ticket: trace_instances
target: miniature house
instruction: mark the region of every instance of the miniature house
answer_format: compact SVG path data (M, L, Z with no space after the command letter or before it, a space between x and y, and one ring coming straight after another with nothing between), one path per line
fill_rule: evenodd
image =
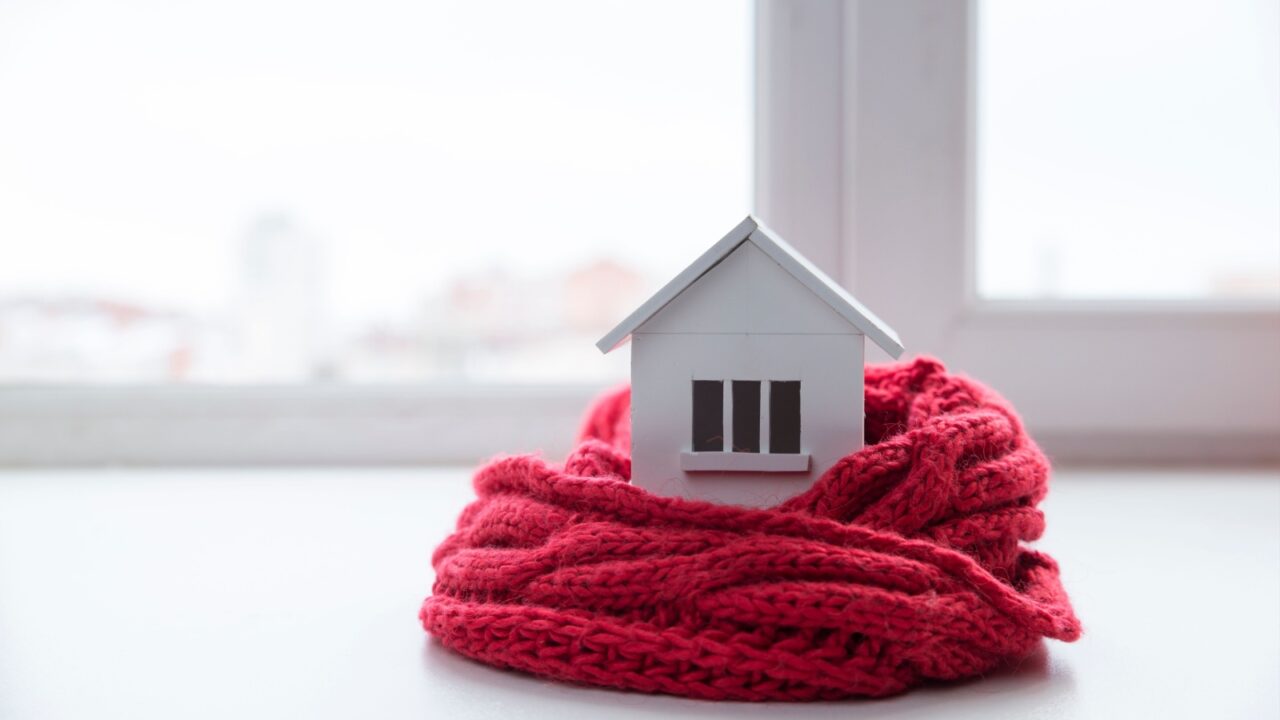
M904 350L895 332L811 263L752 217L748 217L599 341L596 346L607 353L631 337L632 482L656 494L688 497L749 506L769 506L807 489L830 465L863 446L864 338L869 338L895 359Z

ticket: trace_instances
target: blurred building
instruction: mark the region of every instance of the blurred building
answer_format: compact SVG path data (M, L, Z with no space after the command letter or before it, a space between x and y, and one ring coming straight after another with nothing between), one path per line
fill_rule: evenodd
M28 297L0 300L0 379L10 382L95 382L150 383L188 380L210 370L205 364L213 348L226 347L226 329L185 313L106 298L82 297Z
M583 266L570 272L564 281L562 294L564 325L575 333L601 334L615 325L642 301L646 287L645 278L635 270L610 259L601 259Z
M324 298L324 256L321 243L315 236L302 231L286 214L268 214L260 217L251 225L242 241L240 256L240 281L237 300L238 379L261 382L295 382L323 378L329 374L328 349L324 341L326 316Z
M447 379L494 382L619 380L626 377L626 361L602 357L594 347L595 340L642 299L647 283L644 275L617 262L599 258L560 274L521 277L499 267L456 277L443 288L428 295L416 317L406 327L382 326L357 335L343 349L339 365L342 378L406 382Z

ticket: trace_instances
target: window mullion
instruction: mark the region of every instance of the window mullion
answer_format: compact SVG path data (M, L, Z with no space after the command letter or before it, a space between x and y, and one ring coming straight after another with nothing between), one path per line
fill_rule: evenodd
M760 443L760 453L771 453L770 432L770 426L771 400L770 398L772 381L765 380L761 382L760 405L760 427L759 431Z
M733 426L733 395L731 381L727 380L722 382L722 385L730 385L722 391L723 396L722 417L724 441L723 452L732 452L734 439Z

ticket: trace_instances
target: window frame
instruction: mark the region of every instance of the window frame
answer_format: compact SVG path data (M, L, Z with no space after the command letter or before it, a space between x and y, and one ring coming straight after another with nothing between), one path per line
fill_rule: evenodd
M800 411L798 392L801 381L781 381L736 378L723 380L694 379L691 388L691 414L692 442L689 449L680 452L680 468L686 472L716 472L789 473L810 471L811 453L804 452L799 423L796 424L796 450L776 451L773 441L772 393L775 382L784 382L797 388L795 408ZM721 428L723 432L721 449L700 449L698 439L699 398L698 387L701 383L716 386L719 390ZM747 390L754 387L755 393L745 392L744 396L755 395L754 399L747 397L749 404L754 404L754 423L746 423L747 427L753 424L757 442L756 449L740 449L738 438L743 418L740 414L740 389Z
M757 0L757 210L762 218L832 274L900 333L909 355L929 354L995 387L1020 409L1033 435L1056 457L1084 461L1188 461L1250 463L1280 461L1280 302L992 301L977 296L974 228L975 172L975 0L878 2L871 0L827 0L809 3ZM1077 378L1074 368L1105 368L1105 376ZM875 348L868 361L885 359Z
M931 354L997 388L1021 410L1032 433L1057 459L1084 461L1150 461L1255 462L1280 460L1280 308L1271 303L1231 303L986 301L977 297L973 283L974 1L756 0L755 211L898 330L910 354ZM588 402L602 388L584 385L528 386L462 385L406 386L321 384L301 386L100 386L44 385L0 387L0 465L221 465L470 463L496 453L540 450L554 460L569 450ZM1071 368L1099 366L1095 356L1106 357L1107 376L1072 383ZM1169 392L1168 378L1182 379L1177 392ZM874 348L868 361L886 359Z

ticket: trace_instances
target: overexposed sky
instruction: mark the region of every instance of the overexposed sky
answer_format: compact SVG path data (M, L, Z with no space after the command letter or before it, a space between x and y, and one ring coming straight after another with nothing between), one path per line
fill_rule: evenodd
M236 288L243 236L258 216L280 212L323 241L328 265L328 305L343 323L405 315L449 275L497 267L536 276L601 254L639 262L660 275L677 270L747 213L750 194L751 20L748 0L629 2L582 0L471 2L247 0L189 3L138 0L8 0L0 12L0 294L86 294L202 310L220 308Z
M283 214L325 246L327 307L341 326L404 318L449 276L497 268L528 275L560 272L576 262L607 255L642 265L660 282L714 241L750 207L752 18L749 0L486 2L386 0L342 4L278 0L179 3L139 0L7 0L0 13L0 295L100 296L205 312L226 306L242 275L241 246L249 227L264 214ZM978 224L980 289L996 297L1210 297L1235 281L1254 294L1280 294L1280 7L1276 0L1121 0L986 0L978 5Z
M1280 297L1280 1L1267 0L983 0L978 15L978 211L979 289L985 296L1004 297L1133 298Z

